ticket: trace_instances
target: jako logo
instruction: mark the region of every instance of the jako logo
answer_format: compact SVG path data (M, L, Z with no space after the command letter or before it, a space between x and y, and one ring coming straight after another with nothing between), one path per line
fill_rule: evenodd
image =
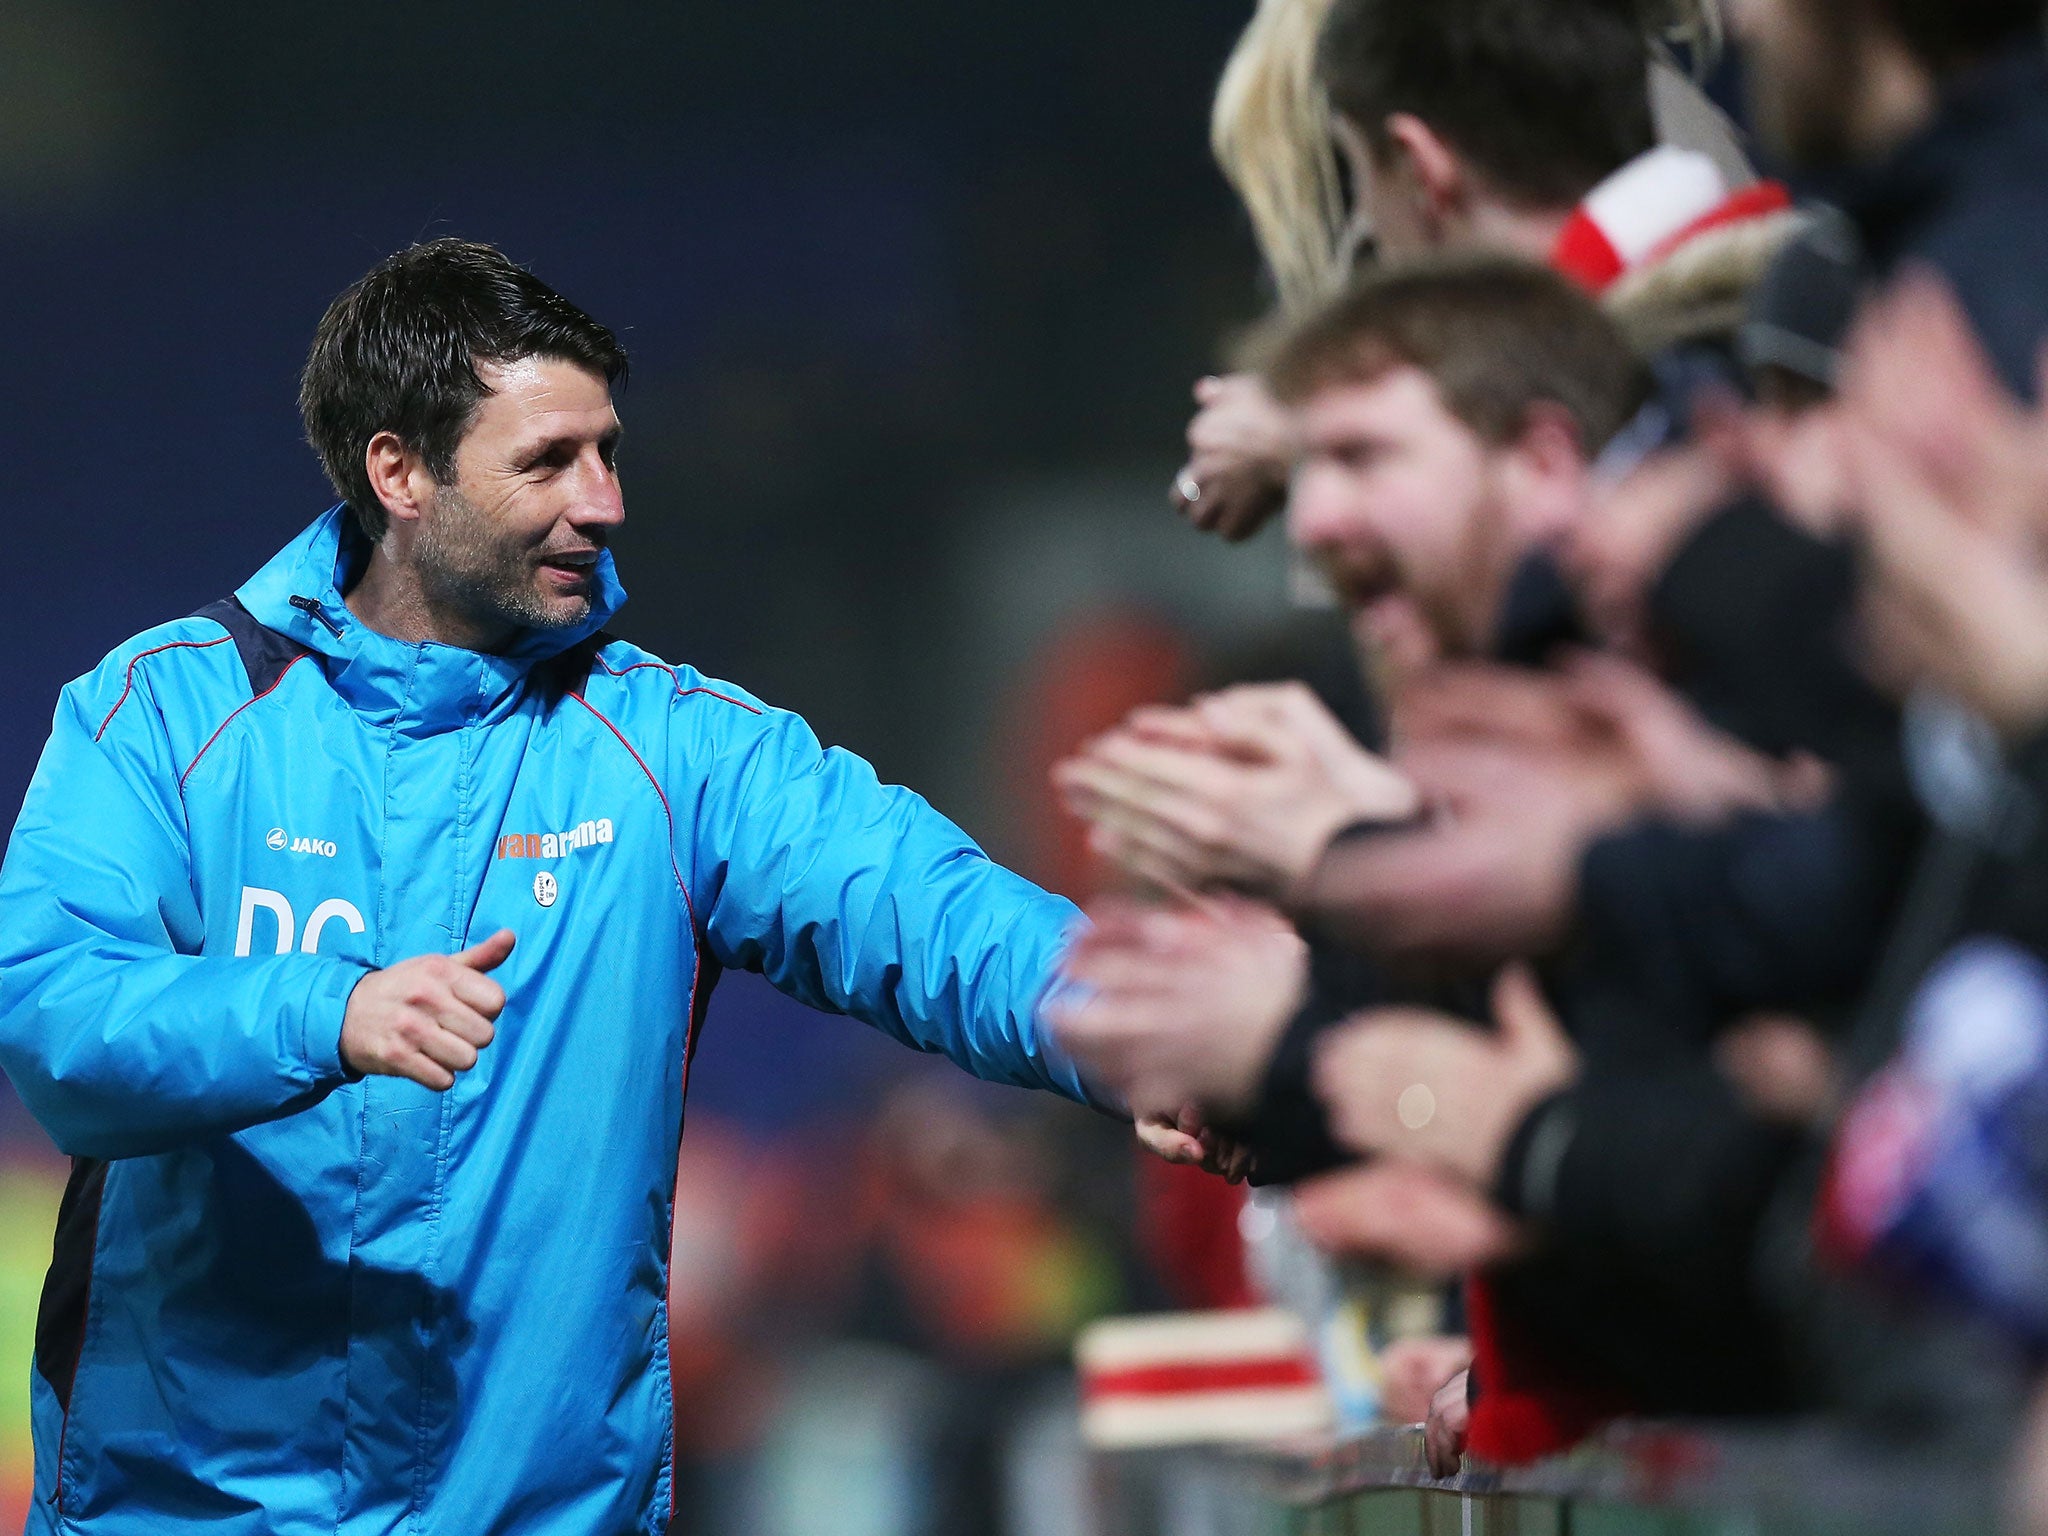
M264 888L242 887L235 951L237 957L251 956L256 915L259 910L271 913L275 920L275 953L281 955L291 952L297 932L296 917L290 901L282 893ZM334 898L320 902L309 915L298 948L305 954L316 953L323 928L332 920L340 919L352 934L365 932L365 922L358 909L347 900Z
M282 827L273 827L266 836L266 846L273 850L285 851L289 842L289 851L296 853L309 853L329 858L336 857L337 849L335 842L305 837L288 838Z
M497 858L556 858L577 850L614 841L614 824L608 817L592 821L585 821L568 830L541 834L509 834L500 838L497 845Z

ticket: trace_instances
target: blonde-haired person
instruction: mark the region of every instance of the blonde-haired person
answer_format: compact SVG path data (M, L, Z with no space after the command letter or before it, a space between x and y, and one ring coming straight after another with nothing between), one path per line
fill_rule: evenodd
M1551 264L1599 294L1645 351L1732 330L1745 295L1793 224L1781 187L1755 183L1724 119L1670 63L1662 40L1678 35L1705 51L1719 35L1709 0L1262 0L1220 80L1210 134L1218 162L1246 208L1284 313L1297 316L1336 294L1364 251L1404 256L1451 248L1490 247ZM1199 380L1187 462L1175 479L1175 502L1196 526L1234 540L1249 537L1283 504L1295 443L1293 422L1248 372Z
M1356 199L1348 198L1336 138L1345 128L1334 119L1318 67L1318 46L1333 0L1261 0L1221 75L1212 110L1210 142L1218 165L1245 209L1284 315L1306 315L1343 288L1362 228L1353 224ZM1174 502L1196 527L1234 542L1251 536L1281 507L1298 442L1292 415L1273 400L1255 371L1200 378L1193 389L1198 409L1186 434L1191 456L1174 480Z
M1284 312L1302 313L1333 297L1345 282L1352 256L1344 235L1352 216L1335 138L1338 131L1317 66L1317 47L1334 0L1261 0L1219 79L1211 115L1210 146L1221 170L1244 207Z

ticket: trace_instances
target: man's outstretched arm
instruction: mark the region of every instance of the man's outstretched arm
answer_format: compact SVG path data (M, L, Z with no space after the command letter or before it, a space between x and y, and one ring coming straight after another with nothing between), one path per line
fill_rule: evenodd
M739 722L710 714L740 707L699 695L677 699L676 752L695 755L671 771L673 784L708 773L690 830L693 900L708 942L720 963L761 972L780 989L814 1006L856 1016L918 1049L943 1053L978 1078L1054 1091L1107 1109L1121 1109L1089 1088L1043 1022L1043 1008L1080 915L1069 903L991 861L961 830L909 790L881 784L867 762L841 749L824 750L801 718L772 709Z

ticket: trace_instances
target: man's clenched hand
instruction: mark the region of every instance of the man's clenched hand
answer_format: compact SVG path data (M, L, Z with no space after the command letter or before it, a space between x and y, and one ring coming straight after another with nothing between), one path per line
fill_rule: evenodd
M1254 1162L1250 1147L1209 1127L1198 1107L1190 1105L1177 1112L1143 1110L1133 1105L1135 1133L1141 1146L1164 1161L1176 1165L1194 1166L1223 1177L1233 1184L1240 1183L1253 1172Z
M341 1039L341 1061L352 1074L402 1076L438 1092L452 1087L457 1073L470 1069L495 1036L493 1022L505 1006L505 990L487 975L509 956L516 941L512 930L504 929L456 955L421 955L367 975L356 985L347 1005Z

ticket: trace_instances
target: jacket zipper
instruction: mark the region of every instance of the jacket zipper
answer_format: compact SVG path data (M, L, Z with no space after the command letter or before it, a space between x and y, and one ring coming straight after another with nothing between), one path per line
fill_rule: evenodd
M301 595L291 595L288 600L291 606L300 610L323 626L336 638L340 638L343 632L341 627L325 613L322 605L314 598Z

